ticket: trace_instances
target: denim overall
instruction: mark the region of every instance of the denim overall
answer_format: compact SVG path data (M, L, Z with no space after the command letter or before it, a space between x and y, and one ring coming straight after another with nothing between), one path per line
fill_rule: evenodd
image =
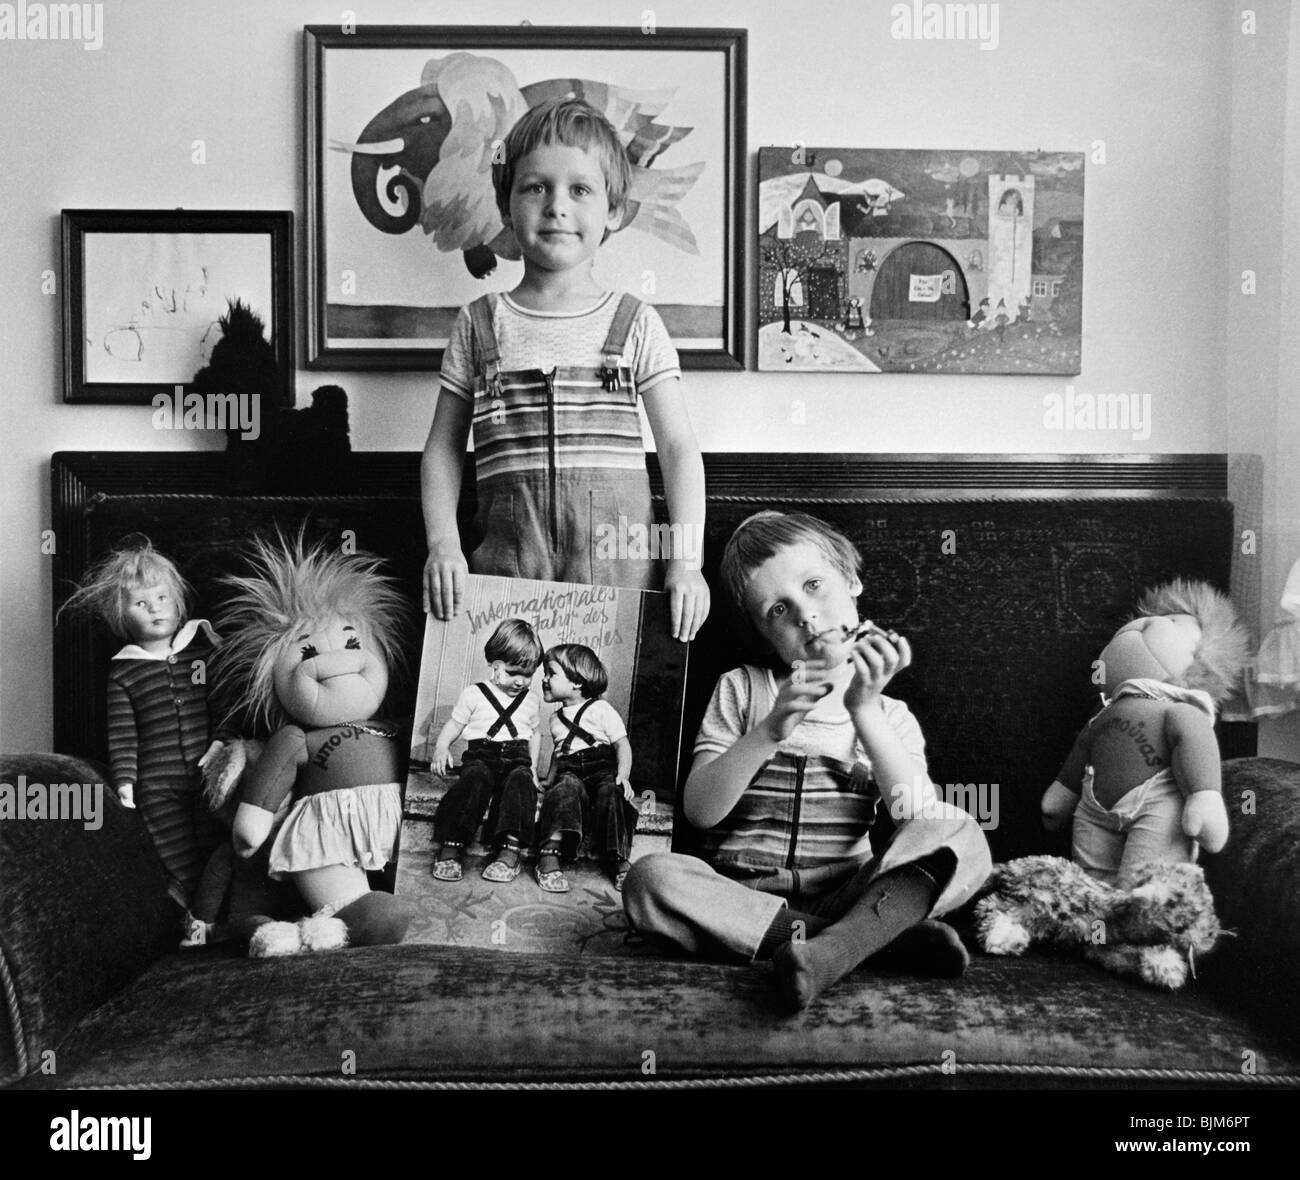
M469 304L475 363L473 422L478 504L476 524L484 539L468 558L472 572L522 578L651 589L660 586L658 563L652 559L653 515L635 387L621 357L641 303L626 293L621 298L602 349L600 368L557 367L548 373L541 370L502 371L493 318L496 296L487 295Z

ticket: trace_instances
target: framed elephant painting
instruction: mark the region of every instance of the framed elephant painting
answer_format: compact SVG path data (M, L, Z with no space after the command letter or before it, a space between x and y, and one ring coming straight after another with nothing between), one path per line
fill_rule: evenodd
M632 292L656 306L687 368L735 368L743 365L743 232L745 30L662 30L651 25L626 29L516 27L310 26L305 29L308 223L308 367L436 369L459 308L485 292L511 290L523 274L518 248L496 205L491 166L510 127L528 108L553 99L580 96L611 120L627 152L633 180L621 222L598 252L595 275L604 287Z

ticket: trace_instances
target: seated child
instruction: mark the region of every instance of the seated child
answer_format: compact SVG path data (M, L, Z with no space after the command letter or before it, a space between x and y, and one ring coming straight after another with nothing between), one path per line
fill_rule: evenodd
M560 867L560 857L576 855L585 830L592 830L592 848L598 852L615 886L620 891L627 873L637 814L630 779L632 753L624 723L614 708L600 696L608 687L608 672L592 649L578 644L559 644L544 654L543 699L560 703L550 721L554 750L545 785L538 830L546 834L539 852L537 879L544 892L565 893L571 888Z
M524 620L510 619L499 624L485 646L485 655L491 666L490 682L480 682L464 689L437 739L430 766L434 773L446 776L451 766L450 744L463 735L468 741L457 782L447 791L434 817L434 839L442 844L432 873L437 880L454 881L462 878L464 849L472 841L486 810L489 814L483 836L497 854L482 872L484 880L507 883L519 875L521 847L532 842L536 807L535 768L540 746L538 698L528 689L542 656L542 647L532 627Z
M672 853L652 854L633 865L625 886L625 910L639 931L658 933L694 953L725 950L750 960L771 957L778 989L790 1008L802 1008L864 960L899 939L893 956L941 974L960 975L969 959L951 927L927 919L954 909L972 896L991 868L985 835L966 811L938 801L927 774L920 726L904 704L882 694L892 677L912 662L908 641L858 623L860 556L850 541L818 519L762 511L742 522L724 550L721 573L730 595L772 656L770 667L741 666L720 678L700 728L683 797L684 816L702 833L703 859ZM881 793L898 825L893 841L877 860L867 839Z

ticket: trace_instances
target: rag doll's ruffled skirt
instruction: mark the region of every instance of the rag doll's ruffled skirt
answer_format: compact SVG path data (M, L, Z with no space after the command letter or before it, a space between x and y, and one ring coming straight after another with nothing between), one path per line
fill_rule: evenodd
M269 877L281 880L285 874L334 865L358 866L365 870L379 870L396 857L401 820L401 791L396 782L333 790L299 798L282 825L270 852Z

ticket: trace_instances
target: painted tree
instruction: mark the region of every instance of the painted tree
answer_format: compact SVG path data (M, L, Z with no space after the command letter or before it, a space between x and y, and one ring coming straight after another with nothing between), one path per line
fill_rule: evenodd
M815 264L824 260L834 261L836 254L817 238L818 245L814 248L798 244L796 238L782 238L773 235L762 238L762 263L774 269L781 288L781 306L784 334L791 334L791 309L792 295L796 285L802 285L806 296L810 286L810 273Z

